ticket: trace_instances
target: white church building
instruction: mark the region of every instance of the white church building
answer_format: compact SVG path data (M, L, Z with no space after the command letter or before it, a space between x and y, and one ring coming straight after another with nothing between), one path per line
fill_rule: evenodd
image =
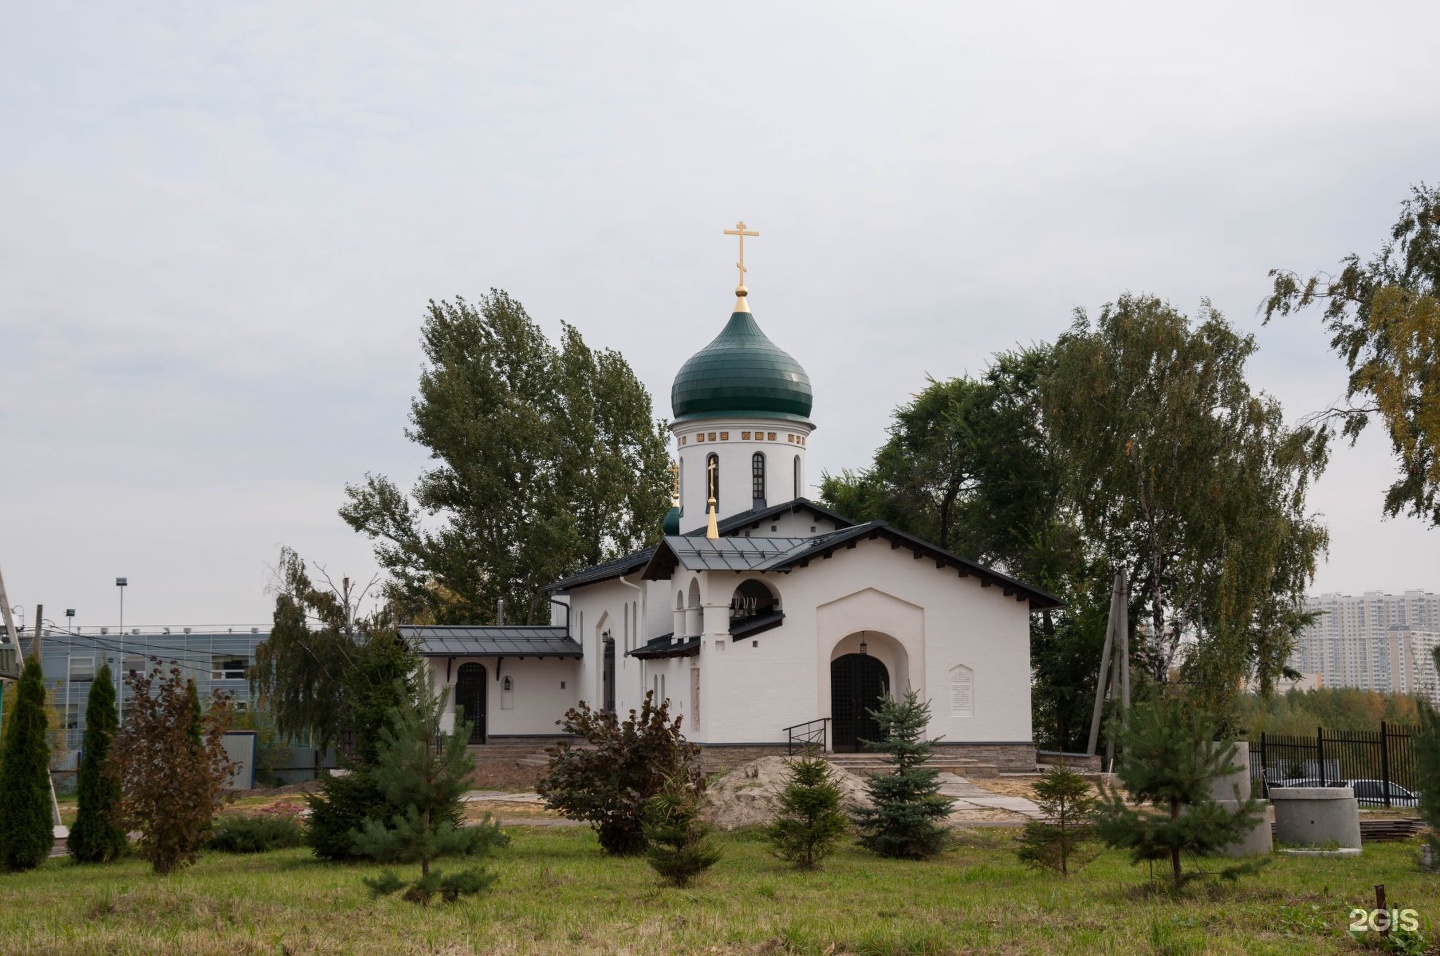
M553 619L549 626L419 626L403 628L450 694L452 714L461 707L476 745L514 737L554 737L558 717L578 702L628 713L650 690L684 718L683 732L721 764L786 750L793 740L823 740L828 751L854 750L878 734L869 710L885 695L915 691L932 706L929 731L951 755L981 759L1002 769L1034 769L1029 642L1031 612L1060 606L1054 596L877 521L859 524L806 499L808 442L813 432L811 383L800 364L766 337L750 312L742 283L732 315L720 333L682 366L671 388L678 499L656 544L555 582Z

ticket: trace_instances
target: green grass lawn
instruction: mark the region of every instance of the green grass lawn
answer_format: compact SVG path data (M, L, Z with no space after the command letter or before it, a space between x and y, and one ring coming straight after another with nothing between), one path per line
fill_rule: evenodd
M1363 951L1346 933L1351 907L1373 907L1373 883L1386 883L1391 906L1416 908L1427 936L1440 914L1440 878L1418 871L1418 842L1372 844L1360 860L1278 858L1263 872L1234 884L1193 886L1177 897L1146 888L1146 870L1111 852L1069 880L1027 870L1013 858L1011 830L978 831L936 862L893 862L847 847L816 873L797 873L769 856L759 839L744 834L721 837L726 856L697 889L662 889L643 860L604 858L588 829L513 828L513 842L493 859L501 880L491 894L463 903L426 909L395 899L371 900L359 880L379 867L322 865L302 849L249 857L208 854L181 875L158 879L138 860L89 868L54 859L31 873L0 875L0 954L307 954L311 953L680 954L898 954L1001 953L1321 954Z

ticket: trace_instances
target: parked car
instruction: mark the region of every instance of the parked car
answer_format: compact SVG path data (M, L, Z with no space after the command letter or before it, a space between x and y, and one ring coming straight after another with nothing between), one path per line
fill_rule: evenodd
M1361 806L1380 807L1385 805L1385 782L1380 780L1354 780L1347 783L1354 791L1358 802ZM1414 807L1419 805L1419 795L1392 782L1389 785L1390 807Z
M1270 783L1268 787L1272 790L1289 787L1348 787L1353 790L1359 805L1369 807L1384 807L1385 782L1378 780L1322 781L1317 778L1292 778ZM1416 807L1419 802L1419 795L1396 784L1390 782L1390 807Z

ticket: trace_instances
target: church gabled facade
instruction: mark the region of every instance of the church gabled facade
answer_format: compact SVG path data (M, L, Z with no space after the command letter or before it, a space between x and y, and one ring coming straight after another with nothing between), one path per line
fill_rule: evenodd
M1006 769L1033 769L1028 629L1031 612L1060 605L1055 597L879 522L857 523L806 499L806 453L813 426L811 386L803 367L764 335L749 311L742 283L731 318L717 337L682 366L671 389L678 498L657 544L581 572L554 584L554 612L550 626L405 627L453 703L473 724L472 741L556 734L556 718L579 701L627 712L652 691L684 718L685 734L711 751L769 752L822 727L829 750L852 750L877 733L868 712L882 696L915 690L932 705L930 735Z

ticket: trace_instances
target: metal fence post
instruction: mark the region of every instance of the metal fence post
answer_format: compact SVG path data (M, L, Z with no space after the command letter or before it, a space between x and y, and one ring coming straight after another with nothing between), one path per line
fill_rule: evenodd
M1318 774L1322 788L1327 785L1327 780L1325 768L1323 740L1324 742L1323 725L1317 728L1317 754Z
M1268 787L1268 763L1266 745L1266 732L1261 731L1260 736L1260 770L1262 797L1269 800Z
M1382 785L1384 790L1383 798L1385 808L1391 808L1389 755L1388 746L1388 731L1386 722L1382 720L1380 726Z

